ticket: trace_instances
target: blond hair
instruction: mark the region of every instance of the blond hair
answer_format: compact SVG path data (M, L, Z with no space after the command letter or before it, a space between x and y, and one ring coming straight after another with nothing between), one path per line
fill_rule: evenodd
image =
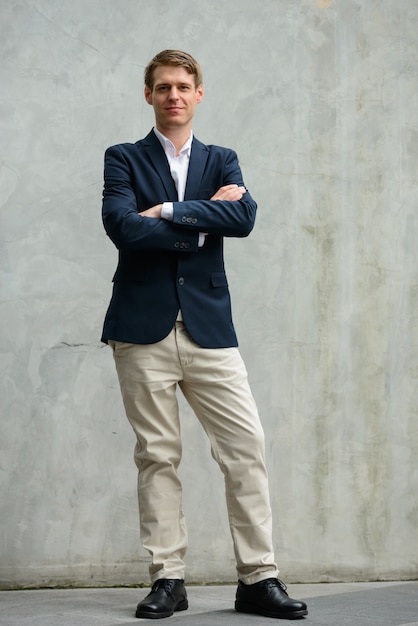
M194 76L194 80L196 89L202 84L202 72L199 63L189 54L180 50L164 50L154 56L152 60L148 64L145 69L144 76L145 85L152 91L154 84L154 72L157 67L164 66L171 66L184 67L190 75Z

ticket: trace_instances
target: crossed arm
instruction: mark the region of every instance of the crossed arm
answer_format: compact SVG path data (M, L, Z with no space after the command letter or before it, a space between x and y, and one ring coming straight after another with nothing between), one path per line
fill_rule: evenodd
M235 201L240 200L246 191L245 187L235 184L231 184L222 187L209 199L214 200L222 200ZM147 209L138 213L141 215L147 217L160 219L162 210L163 204L161 203Z
M105 157L105 180L102 213L104 227L109 237L119 250L145 250L149 249L172 250L176 247L180 237L185 245L184 250L188 252L196 251L203 244L206 234L228 237L246 237L252 229L255 217L256 205L244 186L236 155L231 151L224 163L210 165L214 172L213 178L218 179L220 183L235 180L239 182L222 185L209 199L201 199L182 201L172 201L172 212L166 204L162 214L163 202L150 206L147 198L156 200L156 194L147 178L147 163L137 162L137 154L134 160L128 150L118 145L107 149ZM155 175L154 170L150 170L151 178ZM210 171L206 180L212 178ZM141 209L148 204L149 208ZM156 186L159 181L153 181Z

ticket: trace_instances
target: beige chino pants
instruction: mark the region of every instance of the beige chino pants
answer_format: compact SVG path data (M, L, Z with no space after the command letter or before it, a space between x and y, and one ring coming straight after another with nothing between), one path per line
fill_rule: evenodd
M182 322L178 321L170 334L163 341L149 345L141 345L109 341L113 351L126 414L136 434L135 461L138 468L138 491L141 539L152 558L150 573L152 582L161 578L184 578L184 558L187 547L187 532L182 505L182 488L177 471L181 458L181 446L179 412L176 391L178 385L209 437L212 454L224 475L228 513L239 579L248 585L278 574L273 552L271 511L267 476L264 458L264 435L255 403L248 384L246 368L237 348L203 349L192 341Z

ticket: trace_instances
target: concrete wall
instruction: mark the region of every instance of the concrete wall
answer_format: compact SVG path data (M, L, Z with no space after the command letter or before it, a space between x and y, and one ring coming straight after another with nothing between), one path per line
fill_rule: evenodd
M1 531L0 578L2 586L61 584L108 584L148 582L148 558L139 546L132 434L124 416L110 350L99 343L103 316L109 299L116 254L102 228L100 217L103 151L109 144L141 138L152 126L153 116L142 96L142 69L153 54L168 46L189 49L203 64L206 96L198 110L195 131L199 139L237 149L247 184L259 204L258 223L250 239L228 241L227 252L236 326L265 429L275 523L275 543L282 576L289 581L400 579L417 577L418 480L417 457L418 320L417 169L418 133L418 2L414 0L119 0L13 0L1 0L1 149L0 191L1 219L1 436L0 483ZM188 581L234 581L235 572L220 473L210 456L208 444L190 410L183 409L185 506L190 530Z

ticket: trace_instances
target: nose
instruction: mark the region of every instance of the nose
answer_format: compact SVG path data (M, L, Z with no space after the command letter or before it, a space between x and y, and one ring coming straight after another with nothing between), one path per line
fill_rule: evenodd
M178 93L177 87L173 86L174 87L171 87L169 94L169 98L175 100L177 100L179 96L179 91Z

